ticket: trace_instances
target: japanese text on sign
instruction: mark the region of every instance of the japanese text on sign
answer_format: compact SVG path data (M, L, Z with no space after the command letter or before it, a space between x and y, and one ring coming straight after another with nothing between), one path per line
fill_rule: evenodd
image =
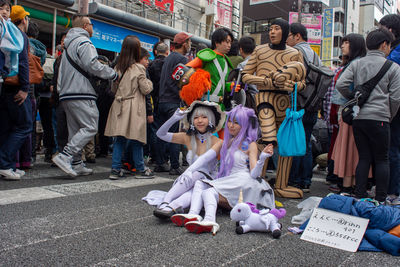
M348 251L352 252L356 252L360 244L368 224L369 220L362 218L349 215L324 209L316 208L313 213L307 226L301 237L301 239L315 243Z

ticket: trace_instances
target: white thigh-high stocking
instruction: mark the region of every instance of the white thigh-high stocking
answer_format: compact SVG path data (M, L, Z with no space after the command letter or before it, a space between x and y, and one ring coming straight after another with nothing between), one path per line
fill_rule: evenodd
M203 206L202 192L206 189L211 187L209 185L199 180L200 181L196 181L195 185L194 185L192 194L191 203L190 207L189 214L194 214L199 215L201 210Z
M192 193L193 189L184 193L179 197L171 202L170 201L169 207L170 207L175 210L176 210L180 207L183 209L185 209L189 207L191 202Z
M203 191L202 196L204 202L205 214L204 221L207 221L216 222L216 214L219 197L219 195L217 191L213 187Z
M166 203L171 203L171 202L179 197L186 192L192 189L196 181L197 181L204 177L203 173L198 172L194 172L191 176L186 175L182 175L179 177L177 179L170 190L168 191L163 200L163 205L158 208L164 209L168 204Z

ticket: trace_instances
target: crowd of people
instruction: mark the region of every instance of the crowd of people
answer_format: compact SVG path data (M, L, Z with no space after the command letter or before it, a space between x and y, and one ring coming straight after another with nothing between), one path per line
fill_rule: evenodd
M211 35L211 48L199 44L195 59L188 56L192 50L191 34L181 32L175 35L170 47L162 42L155 44L153 50L155 58L150 62L150 53L142 47L137 36L125 36L119 56L112 62L107 58L98 54L90 39L93 33L93 25L89 16L77 15L72 19L72 29L63 35L56 60L46 55L46 48L38 39L39 30L22 6L12 6L8 0L0 0L1 30L0 69L2 73L0 105L0 174L5 180L18 180L34 165L37 147L42 141L36 135L36 116L38 112L43 130L43 143L46 162L57 166L70 176L90 175L94 172L85 163L95 163L95 157L112 155L109 179L117 180L133 174L138 178L153 178L155 173L165 172L178 176L170 190L160 197L153 215L162 218L171 218L174 223L196 233L205 232L217 233L219 226L215 219L217 207L233 208L238 202L241 193L244 200L264 209L275 209L275 196L290 198L302 198L304 193L310 192L314 165L311 135L318 120L323 121L329 130L330 146L327 158L328 173L326 178L331 191L359 199L373 197L379 204L400 205L400 116L398 112L400 102L400 15L387 15L381 19L379 28L372 29L366 37L353 33L344 36L341 45L341 64L335 70L324 98L310 106L310 97L315 97L319 88L310 75L311 66L322 66L322 62L307 42L307 29L300 23L290 24L282 19L273 20L268 30L269 43L257 46L253 38L246 36L236 40L228 29L218 28ZM305 135L306 155L293 157L281 156L276 149L279 129L286 117L294 87L298 92L298 107L305 110L302 119ZM348 101L365 92L365 84L375 77L376 82L364 101L353 107L353 123L345 122L342 116ZM32 70L30 64L35 55L42 66L41 82L34 81L33 76L40 75L40 66ZM276 179L266 181L266 169L273 164L276 170ZM382 67L387 65L385 72L376 80ZM205 218L200 217L200 210L205 207ZM18 81L11 83L12 76ZM189 207L189 213L182 212Z

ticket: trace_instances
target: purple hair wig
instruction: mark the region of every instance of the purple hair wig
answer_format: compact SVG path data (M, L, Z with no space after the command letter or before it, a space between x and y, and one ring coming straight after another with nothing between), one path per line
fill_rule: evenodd
M221 156L221 160L220 169L218 174L218 178L228 176L233 166L234 160L234 154L239 147L243 142L247 142L249 144L257 140L258 134L258 122L257 118L253 109L248 108L238 105L229 112L227 112L227 119L226 123L229 121L237 121L241 128L237 136L233 137L228 130L224 130L224 139L220 154ZM229 146L230 142L232 144Z

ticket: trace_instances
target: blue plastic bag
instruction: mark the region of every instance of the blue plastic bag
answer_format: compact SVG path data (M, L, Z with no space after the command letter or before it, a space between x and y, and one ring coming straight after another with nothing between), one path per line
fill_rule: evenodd
M19 53L23 50L24 42L23 36L21 32L10 20L6 21L0 17L1 23L1 35L0 50L4 53L5 59L5 66L9 71L8 76L14 76L18 74Z
M278 147L279 155L284 157L297 156L304 156L306 152L306 143L305 132L304 127L302 122L302 118L304 114L304 109L297 111L297 83L294 90L291 95L291 99L292 103L291 107L286 110L286 117L282 123L278 131L277 135Z

